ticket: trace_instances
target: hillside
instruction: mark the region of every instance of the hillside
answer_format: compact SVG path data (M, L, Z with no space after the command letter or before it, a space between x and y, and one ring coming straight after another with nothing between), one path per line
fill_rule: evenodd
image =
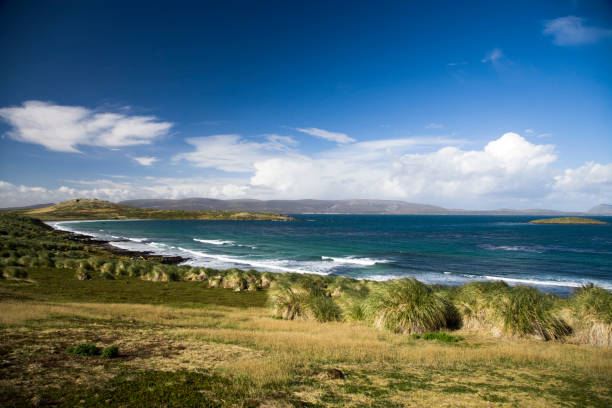
M169 210L164 210L141 208L137 208L126 205L113 203L106 201L94 199L75 199L55 205L35 209L15 211L22 214L46 221L55 220L83 220L106 219L160 219L183 220L292 220L291 217L270 213L237 211L217 211L213 210L199 211Z

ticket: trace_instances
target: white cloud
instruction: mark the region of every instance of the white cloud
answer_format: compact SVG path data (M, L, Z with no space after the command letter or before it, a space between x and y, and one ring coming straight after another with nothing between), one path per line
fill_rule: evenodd
M176 155L172 160L187 160L198 167L213 168L229 172L248 172L253 171L255 162L265 160L281 153L288 153L292 151L287 144L294 144L293 139L276 135L268 135L267 142L260 143L242 139L240 135L233 135L215 135L203 137L187 138L186 142L195 147L195 151Z
M612 201L612 163L605 165L592 162L588 162L582 166L574 169L567 169L561 174L556 176L554 188L560 191L576 193L594 193L608 197L608 202Z
M298 144L298 141L288 136L284 136L275 134L266 134L266 139L272 143L276 143L280 145L294 146Z
M481 61L482 63L490 62L495 64L497 61L504 57L502 50L498 48L495 48L485 56Z
M359 142L348 147L342 148L346 151L353 153L355 149L371 150L404 149L408 149L420 146L431 146L435 145L448 144L452 145L464 142L464 141L445 137L413 137L409 138L385 139L378 140Z
M439 123L435 123L433 122L429 124L424 128L429 129L440 129L444 128L444 125Z
M532 129L528 128L529 129L525 129L525 133L527 134L531 134L530 135L535 133L536 132Z
M98 112L80 106L65 106L39 101L26 101L20 107L0 108L0 117L13 127L7 134L15 140L28 143L40 144L50 150L65 152L78 152L77 146L84 145L110 147L119 147L135 145L150 144L154 139L167 134L172 125L168 122L162 122L153 116L130 116L116 113Z
M545 207L573 210L585 210L598 203L612 201L612 164L587 163L575 169L557 170L553 166L557 158L553 145L531 143L516 133L507 133L478 149L464 149L460 140L445 138L411 138L368 141L339 146L313 155L300 154L288 147L289 140L268 137L261 143L244 140L236 135L219 135L193 140L194 152L181 155L180 159L190 160L198 166L247 173L224 177L220 176L177 178L159 178L151 177L96 180L64 180L65 185L54 189L14 185L8 182L0 182L0 206L12 206L52 201L57 202L78 197L93 197L115 201L137 198L177 198L196 197L280 199L314 198L327 199L359 198L394 199L442 205L450 208Z
M250 181L253 185L268 188L285 197L321 197L348 198L352 197L395 198L424 202L445 203L454 207L461 205L473 206L485 197L498 195L512 197L527 193L531 195L550 179L548 165L556 159L553 146L531 144L516 133L507 133L500 138L489 143L481 151L465 151L449 145L431 153L394 155L388 152L370 153L366 160L359 155L351 157L340 149L336 155L329 153L321 158L306 157L299 159L276 158L255 163L256 172ZM384 141L359 143L370 143L369 147L385 148ZM401 147L404 142L394 144ZM355 147L349 150L355 152Z
M543 34L553 36L553 43L559 46L575 46L585 44L593 43L605 38L612 36L612 30L608 29L585 25L585 19L580 17L572 16L567 16L548 21L544 25Z
M297 131L313 136L341 144L343 144L355 142L355 139L351 138L347 134L336 132L332 132L325 130L317 128L296 128Z
M155 157L130 157L139 164L143 166L150 166L154 163L158 161L159 160Z

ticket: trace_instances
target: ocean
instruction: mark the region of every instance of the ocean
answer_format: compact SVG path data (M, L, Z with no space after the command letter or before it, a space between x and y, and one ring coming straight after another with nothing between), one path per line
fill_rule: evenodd
M222 269L233 268L346 276L361 279L383 280L412 277L426 283L457 285L476 280L484 281L503 280L513 285L520 284L536 286L543 291L567 296L575 288L591 282L612 291L612 225L532 225L527 222L540 217L526 216L467 216L405 215L300 215L296 222L248 221L163 221L155 220L119 221L53 222L55 228L87 234L105 240L120 248L186 257L189 265ZM596 218L612 223L612 216Z

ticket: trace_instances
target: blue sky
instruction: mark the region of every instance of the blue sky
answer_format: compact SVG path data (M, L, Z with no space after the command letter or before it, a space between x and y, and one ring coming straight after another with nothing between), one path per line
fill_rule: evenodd
M79 196L93 196L104 199L209 197L226 198L378 198L430 203L455 208L545 207L580 211L602 202L612 202L612 5L606 1L588 1L442 2L281 2L235 1L218 2L8 1L0 3L0 46L3 56L0 72L0 206L55 202Z

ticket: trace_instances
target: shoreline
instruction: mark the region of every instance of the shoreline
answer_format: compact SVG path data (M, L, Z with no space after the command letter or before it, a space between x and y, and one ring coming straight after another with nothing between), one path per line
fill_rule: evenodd
M80 243L85 244L97 249L109 252L115 255L128 257L134 260L148 260L170 265L177 265L186 262L191 259L179 256L174 256L160 255L156 254L152 251L144 251L128 250L112 245L111 241L100 239L90 235L80 232L76 232L58 228L57 224L61 223L78 222L84 222L76 220L74 221L59 221L41 222L48 227L56 231L61 232L66 234L69 240ZM94 221L114 221L112 220L91 220ZM128 239L117 241L120 242L128 242ZM141 221L136 218L129 221Z
M111 221L125 221L123 220L89 220L85 221L77 220L65 221L40 221L44 225L57 231L66 232L70 240L86 244L98 249L120 256L128 257L135 260L149 260L171 265L186 264L192 266L188 262L197 258L174 255L165 255L146 250L126 249L113 245L112 242L129 242L129 239L108 240L101 239L96 236L61 228L61 224L88 222ZM563 297L569 297L572 291L589 283L533 280L508 277L487 275L469 281L491 282L496 281L503 281L512 286L523 285L534 287L545 293L551 293ZM282 268L262 269L254 267L261 272L268 271L275 274L292 273L322 275L315 272L302 271L291 268ZM387 281L411 277L423 281L417 276L409 276L391 275L381 279L377 277L351 277L356 280ZM424 283L449 287L460 286L467 282L455 283L457 284L424 281ZM597 281L596 285L600 286L611 292L612 287ZM140 219L132 219L129 221L148 221ZM244 266L236 269L247 270Z

